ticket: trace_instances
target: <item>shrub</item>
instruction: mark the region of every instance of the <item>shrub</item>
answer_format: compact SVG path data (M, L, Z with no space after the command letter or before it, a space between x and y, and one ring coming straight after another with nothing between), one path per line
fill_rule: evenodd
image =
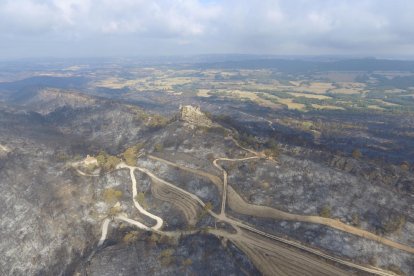
M102 195L105 201L111 204L116 203L121 198L123 194L122 191L117 190L112 188L109 188L104 190Z
M63 151L59 151L59 153L58 151L56 155L55 155L58 161L63 162L69 160L69 155L68 155L64 152Z
M159 241L160 237L159 235L153 232L152 232L148 239L150 243L157 243Z
M401 163L400 168L405 171L408 171L410 167L409 163L406 161L405 161Z
M388 267L388 271L389 270L397 274L398 275L405 275L405 274L401 269L401 268L396 265L392 264L391 263Z
M123 242L128 244L133 242L137 240L140 234L138 231L130 231L132 232L128 232L123 238Z
M111 207L108 213L109 216L112 217L113 217L120 213L122 209L118 206L115 207L114 205L113 207Z
M351 224L355 226L360 226L360 219L357 213L353 213L352 215L352 219Z
M104 167L106 170L110 170L115 169L116 165L120 163L122 161L117 157L109 155L107 159L106 163Z
M168 119L160 115L156 114L154 115L152 115L149 119L147 125L148 126L151 128L157 128L155 129L161 128L167 125L169 121Z
M175 251L175 250L171 248L167 248L169 249L162 250L160 254L161 259L162 258L165 257L169 257L173 255Z
M100 151L96 158L97 158L98 164L98 165L103 167L105 165L107 158L107 153L104 151Z
M169 249L162 250L160 254L161 264L163 266L167 266L171 264L174 260L173 254L175 253L175 250L171 248L167 248Z
M143 145L143 143L140 143L136 145L128 148L127 148L122 155L124 160L125 160L125 163L130 166L135 166L136 164L137 156L140 149L142 149Z
M384 222L382 227L383 229L385 234L389 234L393 233L402 229L402 228L405 224L406 220L404 216L402 215L396 215L398 216L394 216L390 217L385 223Z
M359 149L355 149L354 151L353 149L352 156L352 157L356 159L360 159L362 156L362 154Z
M166 235L162 235L162 237L161 235L158 242L161 244L167 244L171 246L177 246L179 241L177 237L170 237Z
M207 161L208 160L211 162L213 162L215 158L214 154L212 153L208 153L206 157L207 157Z
M375 256L371 256L368 261L369 264L373 266L377 266L378 262L378 257L374 255Z
M320 211L320 215L321 217L330 218L331 216L331 207L328 205L326 205L322 207Z
M117 164L121 162L121 161L118 157L107 154L105 151L100 151L96 158L97 158L98 164L100 166L105 170L111 170L115 168Z
M184 266L190 266L192 264L192 260L189 258L186 259L182 261L182 266L186 267Z
M160 152L163 151L164 148L162 143L158 143L154 145L154 149L156 152Z
M136 199L141 206L145 209L149 208L148 207L148 206L145 199L145 194L143 192L139 192L136 197L135 199Z
M213 206L211 202L207 202L205 206L204 205L204 210L207 211L207 212L212 210L213 208Z

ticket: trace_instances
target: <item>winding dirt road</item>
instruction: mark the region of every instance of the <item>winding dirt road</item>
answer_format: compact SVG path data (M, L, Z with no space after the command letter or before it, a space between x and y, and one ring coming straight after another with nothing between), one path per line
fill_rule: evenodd
M98 174L91 174L85 173L77 168L76 167L76 172L81 175L84 176L96 177L100 175Z
M144 215L156 221L156 225L152 226L151 228L155 230L160 230L163 225L163 219L153 214L146 211L139 203L137 199L137 194L138 196L137 189L137 184L136 179L134 173L135 169L137 169L141 170L141 168L128 166L124 163L121 163L117 165L117 169L121 169L125 168L129 169L130 173L130 176L132 184L132 192L133 202L138 211Z
M379 275L387 276L396 274L391 272L374 267L368 267L352 263L353 262L346 261L339 258L333 257L313 248L308 247L300 243L275 236L257 229L238 220L229 217L225 214L217 214L210 210L207 210L209 214L218 220L226 222L233 226L236 230L240 229L244 229L244 235L248 235L245 231L256 234L264 238L283 243L313 254L328 260L357 269L363 271ZM231 239L230 234L224 231L214 232L214 230L209 230L213 234L217 234L218 236L225 237ZM198 196L193 195L192 199L195 199L200 205L204 207L205 205L202 200L197 197ZM252 242L247 238L239 238L239 239L248 244ZM180 188L176 187L179 191L183 193L188 194L188 192ZM154 156L150 156L150 158L158 160L164 160ZM182 166L168 161L166 161L167 164L171 163L178 167ZM166 181L162 181L170 186L174 186L173 184ZM197 170L190 168L188 169L193 172ZM209 175L214 179L217 176ZM337 273L346 273L341 270ZM300 264L300 259L295 261ZM209 174L203 171L203 175ZM236 235L240 235L240 231L238 231ZM227 187L231 190L231 185ZM276 248L272 250L276 250ZM301 253L302 255L305 253Z
M237 159L221 158L218 158L213 161L213 165L221 171L222 171L224 177L223 179L223 183L222 200L221 211L220 215L223 216L225 213L226 204L227 200L227 189L228 185L227 176L227 172L217 163L220 161L242 161L254 159L258 159L260 157L255 156L254 157L250 157Z
M6 153L10 151L7 147L0 144L0 151L2 151L6 152Z
M191 168L186 167L158 157L152 156L148 156L150 158L181 169L194 173L203 177L206 177L215 184L218 188L223 190L222 194L227 194L227 203L233 211L246 215L283 220L306 222L325 225L329 227L371 240L414 254L414 248L385 238L374 234L365 230L348 225L337 220L318 216L308 216L288 213L271 207L255 205L248 203L232 188L232 186L227 184L227 173L220 165L219 168L223 173L223 181L216 176L206 172ZM216 159L213 163L219 160L236 161L241 161L250 160L259 157L246 157L248 158L234 159L222 158Z
M105 241L107 236L108 228L110 221L110 219L109 218L105 218L102 225L102 232L101 237L98 243L98 247L103 245L103 244Z
M315 216L308 216L292 214L269 207L255 205L248 203L228 184L228 174L218 162L240 162L263 158L263 154L241 147L233 137L230 138L241 148L255 155L243 158L218 158L213 161L213 165L223 174L223 179L204 171L187 167L149 154L149 158L195 174L208 179L222 191L221 212L218 214L206 208L206 204L197 196L171 183L160 178L146 168L128 166L124 163L118 164L117 169L128 169L130 173L133 195L133 201L136 208L143 214L153 219L158 223L152 227L147 226L141 222L129 218L124 214L118 214L115 219L129 223L145 231L152 231L163 235L179 237L179 236L197 233L201 230L187 231L172 231L168 232L159 230L163 224L162 218L148 212L143 208L136 199L137 191L137 184L134 171L138 170L148 175L152 180L154 194L162 200L171 201L182 201L177 206L183 211L189 221L194 218L195 208L198 205L219 221L223 221L231 225L236 230L235 234L220 229L206 229L207 232L222 238L228 239L248 255L260 270L266 275L312 275L348 275L349 273L315 256L359 270L383 276L396 275L392 272L374 267L360 265L328 255L318 250L294 241L285 239L259 230L237 219L226 216L226 204L235 212L247 215L285 220L307 222L325 225L336 229L381 243L414 254L414 248L381 237L369 232L343 223L337 220ZM106 238L109 219L105 219L102 226L102 235L98 245L102 245Z

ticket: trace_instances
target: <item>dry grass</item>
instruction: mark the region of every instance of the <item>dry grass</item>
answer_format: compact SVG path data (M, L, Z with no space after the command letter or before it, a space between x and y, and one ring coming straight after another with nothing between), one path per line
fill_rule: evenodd
M256 103L261 106L268 107L273 109L277 109L281 108L281 106L269 100L264 99L258 96L256 93L248 91L234 90L221 90L218 92L224 92L226 97L227 96L236 99L247 99ZM277 100L279 98L269 95L269 97L273 97Z
M350 82L339 82L335 84L339 87L330 90L330 92L338 94L345 94L350 95L355 94L359 94L363 93L366 85L362 83Z
M346 110L343 107L331 105L326 105L312 104L312 107L316 109L319 109L324 110L322 109L329 110Z
M361 94L362 92L363 91L351 88L340 88L336 89L332 89L330 92L332 93L339 94L345 94L350 95Z
M329 90L334 88L333 84L332 83L318 82L313 82L308 85L303 84L303 83L296 82L292 82L290 83L299 84L295 86L293 90L299 92L304 92L302 91L311 92L315 94L324 94Z
M318 99L322 100L327 99L331 99L332 97L324 95L316 94L310 94L297 92L288 93L295 97L303 97L313 99Z
M383 110L385 109L377 105L369 105L367 106L369 109L378 110Z
M382 105L387 106L399 106L398 104L387 102L383 100L377 99L376 101Z
M110 204L112 204L116 202L121 198L123 194L122 191L117 190L112 188L107 188L102 192L102 196L104 199L104 201Z
M289 110L290 109L301 110L305 110L305 105L300 103L297 103L293 102L293 99L278 98L278 102L287 106Z
M199 89L197 93L197 96L200 97L210 97L209 92L211 91L208 89Z

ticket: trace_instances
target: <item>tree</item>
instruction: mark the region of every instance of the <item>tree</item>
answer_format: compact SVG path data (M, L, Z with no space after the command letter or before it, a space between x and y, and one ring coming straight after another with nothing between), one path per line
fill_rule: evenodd
M354 151L353 149L352 156L352 157L356 159L360 159L362 156L362 154L359 149L355 149Z
M408 171L410 167L410 165L407 161L403 161L400 166L401 169L405 171Z
M117 190L112 188L108 188L104 190L102 195L105 201L109 203L109 204L113 204L117 202L121 198L123 194L122 191Z
M143 145L143 143L140 143L126 149L122 155L124 160L125 160L125 163L130 166L135 166L136 164L137 156L140 149L142 149Z
M326 205L322 207L320 211L320 215L321 217L330 218L331 216L331 207L328 205Z
M160 152L163 151L163 147L164 148L162 143L158 143L154 145L154 149L156 152Z

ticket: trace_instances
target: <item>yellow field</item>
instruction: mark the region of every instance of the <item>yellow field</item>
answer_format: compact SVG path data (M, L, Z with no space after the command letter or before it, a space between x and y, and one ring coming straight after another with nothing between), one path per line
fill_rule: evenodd
M121 89L127 87L132 88L138 91L149 90L173 90L173 85L180 85L187 84L192 82L192 78L184 77L176 77L170 78L166 77L162 77L155 79L146 78L142 78L132 79L128 80L120 78L112 77L96 82L94 86L100 87L104 87L114 89Z
M381 104L387 106L399 106L398 104L387 102L383 100L377 99L376 101Z
M355 94L360 94L364 92L365 84L360 83L348 82L340 82L336 84L340 87L332 89L331 88L330 92L340 94L346 94L350 95Z
M119 78L112 77L96 82L94 85L98 87L102 87L114 89L121 89L125 87L133 87L140 83L144 83L145 81L144 79L132 80L127 80Z
M368 105L369 110L370 109L379 110L383 110L385 109L381 107L376 105Z
M312 107L316 109L334 110L346 110L343 107L330 105L324 105L312 104Z
M197 96L200 97L210 97L210 95L208 93L211 91L208 89L199 89L197 93Z
M234 95L235 98L246 98L262 106L268 107L271 108L280 108L280 105L273 103L273 102L259 97L256 93L248 91L232 90L230 91L225 91L227 92L233 95Z
M216 91L219 93L224 93L225 96L236 99L247 99L256 103L262 106L267 107L274 109L278 109L282 107L281 106L268 100L262 98L257 95L256 93L248 91L236 90L230 90L220 89ZM206 93L210 90L205 89L200 89L197 95L204 97L205 95L210 96ZM214 93L214 91L210 91L210 93ZM275 96L270 96L273 97Z
M302 97L314 99L318 99L322 100L327 99L331 99L332 97L324 95L316 94L311 94L296 92L291 92L289 94L295 97Z
M293 89L293 90L298 92L302 92L306 91L307 92L311 92L317 94L324 94L329 90L334 88L335 87L331 84L333 83L317 82L313 82L308 85L298 82L291 82L292 84L296 84L296 85Z
M288 106L288 109L303 110L305 109L305 105L300 103L297 103L293 102L293 99L278 98L277 96L278 100L278 102L284 104Z

